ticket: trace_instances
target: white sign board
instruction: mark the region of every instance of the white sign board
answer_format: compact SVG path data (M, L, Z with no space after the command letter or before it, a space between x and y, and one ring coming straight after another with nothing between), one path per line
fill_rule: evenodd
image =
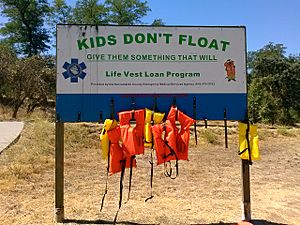
M57 94L161 94L184 93L188 94L197 93L246 93L245 27L161 27L139 26L113 26L71 25L57 25Z

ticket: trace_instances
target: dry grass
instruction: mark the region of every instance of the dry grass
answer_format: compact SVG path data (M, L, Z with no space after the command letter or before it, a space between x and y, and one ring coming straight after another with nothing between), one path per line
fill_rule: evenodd
M230 223L241 220L241 198L240 161L237 155L237 134L236 123L228 128L229 149L224 149L224 129L220 127L198 128L199 141L196 147L193 132L191 136L191 147L188 162L179 162L179 177L174 180L164 177L162 166L155 166L154 185L153 189L155 197L146 203L144 201L149 195L149 151L144 155L137 158L137 169L134 170L131 200L122 206L118 221L129 222L133 224L215 224ZM54 125L51 120L41 119L37 116L25 123L25 129L18 143L6 150L0 157L0 224L53 224L54 189ZM93 124L65 124L65 214L69 224L90 224L111 223L118 206L119 175L114 175L109 178L109 188L104 207L103 212L99 212L102 195L105 187L106 163L101 160L100 147L97 134L100 126ZM300 174L299 129L294 128L293 132L296 136L283 136L278 129L262 128L264 137L260 144L262 155L262 160L254 163L251 169L253 218L274 221L273 225L284 224L300 224ZM128 172L126 172L124 184L124 203L127 199L128 181ZM262 224L273 224L267 222Z
M277 130L278 134L283 136L290 137L296 137L296 131L290 127L278 127Z

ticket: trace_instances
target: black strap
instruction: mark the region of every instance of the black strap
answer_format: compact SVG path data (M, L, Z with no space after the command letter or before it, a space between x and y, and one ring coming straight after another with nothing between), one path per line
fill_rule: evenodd
M149 162L151 166L150 183L150 195L149 197L145 199L145 203L146 202L154 197L153 194L152 190L153 188L153 183L154 167L153 159L154 143L154 138L152 132L151 133L151 141L150 160ZM154 105L154 110L152 111L151 118L151 124L153 127L154 123L154 115L156 107L156 101Z
M164 174L166 177L170 177L172 179L176 179L176 176L177 178L179 172L178 167L178 158L176 153L173 148L169 145L167 140L166 139L166 124L164 124L163 127L163 129L165 133L164 142L166 146L170 149L170 153L169 154L164 156L164 170L165 168ZM171 162L167 160L169 156L175 156L176 160L175 166L176 170L176 174L175 177L172 177L172 173L173 173ZM169 164L169 169L168 167Z
M106 178L106 182L105 191L103 195L100 209L100 213L102 211L104 204L105 197L108 191L108 181L109 175L110 159L110 147L111 143L109 140L108 150L107 165ZM115 120L114 119L114 98L111 98L111 105L110 103L111 108L111 112L110 117L113 121L112 124ZM103 119L101 118L102 116L102 110L101 113L101 117L99 118ZM105 129L104 132L107 132Z
M126 204L129 200L130 198L130 197L132 182L132 178L133 164L135 157L135 155L133 155L132 157L131 155L130 162L130 170L129 181L129 185L128 196Z
M176 121L178 121L178 109L176 105L176 107L175 120Z
M248 148L245 148L245 149L239 152L238 155L241 155L242 154L248 150Z
M178 160L177 154L176 153L173 149L168 143L169 142L165 141L166 146L170 149L170 153L164 157L165 159L164 165L165 167L165 173L164 173L166 177L170 177L172 179L176 179L179 173ZM171 161L166 161L169 156L175 156L176 160L175 164L176 172L175 176L172 177L173 171L171 163ZM168 166L166 165L169 165L169 172L168 170Z
M172 104L175 108L176 104L176 97L173 97L173 102Z
M135 121L135 110L132 110L131 113L131 117L130 122Z
M111 119L114 119L114 98L111 98L111 114L110 115Z
M102 211L104 204L105 197L108 191L108 179L109 175L110 159L110 142L109 140L108 153L107 164L106 179L105 191L103 195L100 209L100 213Z
M122 169L120 177L120 190L119 203L119 207L116 213L114 220L114 224L116 223L117 217L120 209L122 205L123 189L123 181L125 172L126 160L126 159L122 160L121 161Z
M151 166L151 170L150 181L150 195L149 197L145 199L145 203L146 202L154 197L153 194L152 190L153 188L153 180L154 168L153 164L154 166L153 159L153 153L154 149L153 148L153 143L152 145L150 157L150 161L149 162Z
M252 165L251 152L250 143L249 136L250 126L249 121L247 121L246 136L246 138L248 149L249 161L248 159L249 165Z

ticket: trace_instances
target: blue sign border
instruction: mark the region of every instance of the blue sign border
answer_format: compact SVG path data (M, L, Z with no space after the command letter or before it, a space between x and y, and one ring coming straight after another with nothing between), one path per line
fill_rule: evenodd
M137 109L146 108L153 109L155 102L159 111L167 113L174 102L174 100L179 109L188 115L194 118L194 97L196 100L196 119L221 120L224 118L224 110L226 110L227 118L229 120L245 120L247 113L247 94L174 94L170 95L166 94L160 94L156 95L150 94L133 95L127 94L57 94L56 107L59 119L62 122L77 122L81 121L90 122L99 122L101 119L110 118L112 110L114 111L114 117L118 118L117 112L126 110ZM112 109L112 99L114 103Z

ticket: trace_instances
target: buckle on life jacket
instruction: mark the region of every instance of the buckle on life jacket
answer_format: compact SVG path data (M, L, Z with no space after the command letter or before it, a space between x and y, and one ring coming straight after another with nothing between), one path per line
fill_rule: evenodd
M167 155L163 156L164 160L164 174L166 177L170 177L172 179L176 179L176 176L177 178L179 172L178 167L178 158L176 153L173 148L169 145L167 140L165 139L164 138L164 143L168 148L170 151L171 152ZM171 161L172 160L168 160L169 156L170 157L173 156L175 157L175 170L176 168L175 176L172 176L173 172ZM163 127L164 131L165 133L166 131L166 125L165 123Z

